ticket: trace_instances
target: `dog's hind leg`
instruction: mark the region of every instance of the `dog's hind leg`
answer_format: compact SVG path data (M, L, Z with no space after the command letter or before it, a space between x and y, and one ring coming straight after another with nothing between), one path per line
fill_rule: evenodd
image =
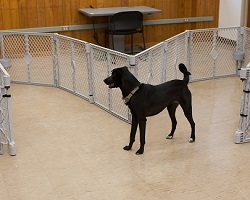
M191 135L189 141L190 143L195 142L195 123L192 116L192 111L186 111L188 112L184 111L184 113L189 122L191 126Z
M184 110L184 113L189 122L191 126L191 135L189 141L190 143L195 142L195 123L192 116L192 108L191 111L185 112Z
M183 101L186 103L181 102L183 103L180 102L180 104L188 121L189 121L191 128L191 135L189 141L190 143L195 142L195 123L193 119L192 112L191 97L190 95L190 99L187 100L189 101Z
M165 138L168 139L172 139L174 135L175 129L176 131L177 121L175 116L176 110L177 106L178 108L179 103L177 102L173 102L167 107L168 111L172 124L172 128L170 134L167 134L169 135Z
M129 151L127 150L131 150L132 147L135 140L135 137L138 125L138 122L135 116L132 114L132 121L130 135L130 140L129 145L124 147L123 149Z

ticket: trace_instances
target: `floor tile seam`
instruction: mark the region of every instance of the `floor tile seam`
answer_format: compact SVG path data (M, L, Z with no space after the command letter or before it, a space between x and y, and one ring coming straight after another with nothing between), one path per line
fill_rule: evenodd
M149 185L151 184L149 184L146 182L145 182L149 188L150 188L152 192L157 193L156 189L152 188L153 187ZM175 170L176 168L177 167L173 166L170 162L168 162ZM166 200L166 198L163 198L159 197L161 198L157 200ZM144 178L140 175L137 175L142 179ZM183 173L179 170L177 169L182 175ZM192 180L192 182L193 182L193 181ZM196 184L195 183L195 185L196 185ZM214 199L213 198L213 200L214 200Z
M246 199L244 200L249 200L249 199L245 194L238 186L234 184L240 194L242 194L242 196Z
M33 145L31 145L31 149L32 147L34 154L35 152L37 159L38 157L38 162L39 162L42 169L46 175L48 179L49 180L51 185L52 185L53 189L56 193L59 199L61 199L60 193L58 192L54 184L46 170L42 164L39 158L39 156L36 151L33 147Z
M80 160L81 165L87 168L90 173L94 174L93 170L88 167L86 163L85 165L85 161L83 160L82 159L78 154L75 149L72 149L71 147L71 149L75 154L78 159L79 160ZM110 198L110 200L114 200L116 199L113 199L112 195L105 189L99 180L99 178L95 177L94 176L95 181L99 184L97 185L103 189L103 191L104 191L110 196L108 197L112 197L112 199Z
M196 186L201 190L201 192L205 193L208 197L214 200L217 200L214 198L208 193L201 188L198 183L193 180L188 176L180 170L177 168L171 163L169 163L170 165L178 171L180 172L178 173L180 173L186 178L189 180Z
M3 179L3 182L5 187L3 187L7 190L8 196L10 199L11 200L13 199L11 194L10 191L9 187L7 187L8 183L6 183Z

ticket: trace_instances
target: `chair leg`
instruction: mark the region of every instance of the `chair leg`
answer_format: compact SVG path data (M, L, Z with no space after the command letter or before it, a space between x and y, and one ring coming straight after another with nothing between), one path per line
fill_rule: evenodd
M105 48L107 48L107 33L105 31Z
M112 37L112 45L113 51L115 49L114 46L114 35L113 33L111 39Z
M133 34L131 34L131 55L133 55Z
M142 31L142 36L144 51L146 49L145 42L144 31Z

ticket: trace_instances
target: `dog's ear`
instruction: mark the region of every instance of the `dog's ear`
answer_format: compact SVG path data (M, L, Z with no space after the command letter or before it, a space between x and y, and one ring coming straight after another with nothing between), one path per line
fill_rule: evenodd
M121 75L122 71L123 71L123 67L121 68L116 68L111 72L116 75Z
M126 66L120 68L123 69L121 70L128 71L128 67Z
M116 68L111 72L117 76L121 76L122 72L124 72L129 71L127 66L123 66L125 67Z
M121 68L126 70L127 69L129 68L126 66L122 67Z

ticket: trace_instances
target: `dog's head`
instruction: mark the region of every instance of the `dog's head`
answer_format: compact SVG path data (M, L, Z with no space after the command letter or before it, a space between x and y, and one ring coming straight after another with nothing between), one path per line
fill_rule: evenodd
M114 88L121 87L122 83L122 73L127 70L129 69L126 67L120 67L122 68L117 68L113 70L112 69L112 73L111 76L110 76L105 79L104 78L104 83L110 87L108 88Z

